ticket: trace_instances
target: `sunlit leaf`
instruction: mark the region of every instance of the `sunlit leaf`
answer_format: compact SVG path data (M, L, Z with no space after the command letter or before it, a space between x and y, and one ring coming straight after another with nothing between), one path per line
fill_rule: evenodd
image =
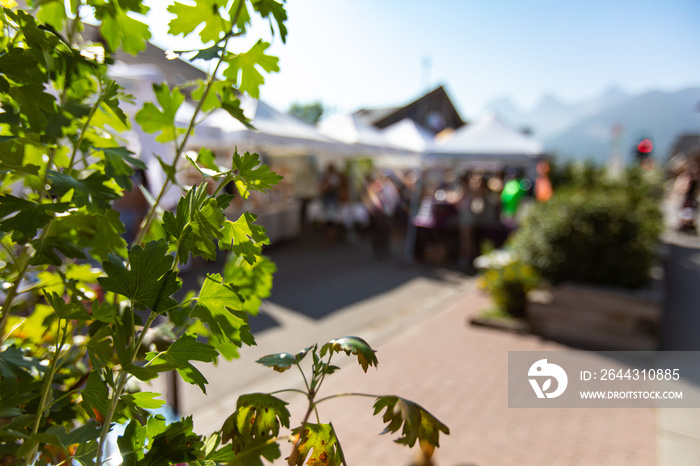
M154 241L146 244L145 248L136 245L129 253L129 268L117 257L110 255L109 260L103 263L103 268L108 276L97 279L105 290L112 291L132 300L137 307L150 309L155 312L163 312L179 304L171 296L180 289L181 285L172 269L173 257L167 254L168 246L165 241Z
M358 362L366 373L369 366L373 366L377 367L378 363L374 350L362 338L351 336L341 338L332 340L321 347L320 356L324 356L327 352L331 354L343 351L348 355L353 354L357 356Z
M411 447L419 440L422 448L427 454L433 452L429 447L439 447L439 432L449 435L449 428L420 406L408 400L395 396L379 396L374 405L374 415L385 409L382 419L387 424L383 433L394 433L401 429L401 437L395 440L397 443L407 445Z
M304 427L304 433L301 432L301 426L293 429L292 433L296 436L300 436L298 447L298 455L294 456L296 452L292 452L292 463L298 466L302 466L305 464L309 466L338 466L346 464L344 456L332 424L319 424L307 423Z
M236 54L230 54L226 56L226 61L229 65L224 72L224 75L238 86L239 90L248 94L254 98L259 98L259 87L263 84L265 80L259 69L269 72L279 72L278 58L264 53L270 47L269 43L259 40L249 51Z

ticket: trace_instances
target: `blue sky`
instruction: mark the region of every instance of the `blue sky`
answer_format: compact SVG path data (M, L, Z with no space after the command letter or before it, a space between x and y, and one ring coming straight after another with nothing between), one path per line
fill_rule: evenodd
M487 102L509 95L520 108L529 109L545 94L554 94L567 103L591 98L613 85L634 94L654 89L673 90L700 85L700 0L618 0L574 2L563 0L435 0L431 1L395 0L289 0L287 4L289 37L285 46L275 37L272 50L280 59L281 72L269 77L261 92L261 98L281 110L286 110L291 103L318 100L338 111L350 111L358 108L402 105L421 95L428 85L444 84L464 118L475 117ZM169 46L156 24L154 40L165 48ZM269 28L263 26L255 30L269 40ZM429 78L423 65L428 57L431 64Z

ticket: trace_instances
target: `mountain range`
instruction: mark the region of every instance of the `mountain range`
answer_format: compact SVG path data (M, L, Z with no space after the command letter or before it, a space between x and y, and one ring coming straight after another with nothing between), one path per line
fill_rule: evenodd
M614 86L591 100L569 104L552 95L545 95L532 110L527 112L521 111L508 97L492 101L484 110L497 113L502 120L515 128L528 130L545 145L546 150L562 160L592 160L598 163L605 163L614 151L626 161L631 161L637 143L643 138L650 138L654 145L653 156L660 161L664 161L674 154L669 153L676 138L683 134L700 134L700 88L690 88L674 92L654 91L637 94L629 94Z

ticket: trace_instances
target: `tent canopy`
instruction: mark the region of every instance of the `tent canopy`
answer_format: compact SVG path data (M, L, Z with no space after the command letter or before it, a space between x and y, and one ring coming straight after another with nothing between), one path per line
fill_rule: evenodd
M241 99L241 107L245 116L249 119L254 128L251 130L222 109L215 110L198 125L192 141L193 145L223 148L239 145L243 147L251 145L278 153L306 153L316 151L337 153L343 149L335 141L322 135L315 127L292 116L278 111L262 101L244 96ZM179 124L188 124L195 108L185 101L180 108L176 117Z
M318 126L320 132L324 135L352 147L350 147L351 152L358 153L381 154L393 154L400 153L405 151L391 143L384 135L381 131L367 123L355 115L349 114L334 114L320 122Z
M474 124L463 127L455 131L450 139L443 143L434 145L428 152L431 157L454 157L491 159L520 157L524 156L533 157L541 156L544 152L543 145L532 137L514 130L502 123L495 114L489 114Z
M429 149L434 143L433 135L428 131L419 125L412 119L406 118L385 128L382 132L387 140L391 143L399 147L415 152L422 153Z

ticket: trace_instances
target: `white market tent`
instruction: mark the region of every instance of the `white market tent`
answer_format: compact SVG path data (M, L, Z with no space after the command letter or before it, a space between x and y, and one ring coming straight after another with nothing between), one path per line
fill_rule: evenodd
M278 111L260 100L243 96L241 106L244 114L251 122L254 128L250 129L222 109L217 109L198 124L195 134L191 139L190 145L226 149L238 146L243 150L260 150L277 155L307 155L311 153L339 153L344 151L342 145L322 135L314 126L302 121L295 117ZM185 101L180 108L176 117L179 124L184 125L188 123L194 111L194 107Z
M380 130L362 120L355 115L349 114L334 114L323 120L318 125L319 132L324 135L348 146L348 152L353 155L365 155L372 156L393 155L405 153L406 151L396 146L389 141Z
M413 119L406 118L387 127L382 130L385 139L394 145L416 153L423 153L430 149L434 143L434 138L431 133L419 125Z
M477 163L507 166L518 166L531 169L544 155L544 148L542 144L532 137L512 129L499 120L496 114L489 114L475 123L456 130L446 142L436 144L426 152L427 161L438 164L448 162L454 164L466 166Z

